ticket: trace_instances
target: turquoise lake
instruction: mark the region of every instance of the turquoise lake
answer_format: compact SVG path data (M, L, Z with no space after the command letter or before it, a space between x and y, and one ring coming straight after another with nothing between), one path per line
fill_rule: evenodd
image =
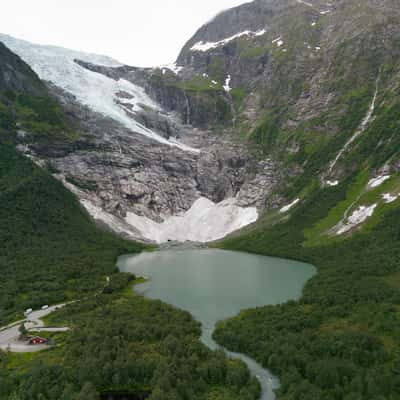
M194 249L192 250L167 250L120 257L118 263L119 270L150 278L147 282L135 287L136 291L151 299L158 299L190 312L203 325L202 341L212 349L219 347L211 338L216 322L237 315L241 310L266 305L273 305L297 299L301 296L304 285L316 272L315 267L306 263L245 253L210 249ZM259 379L263 389L262 400L270 400L274 398L273 391L279 384L276 378L252 360L243 355L228 352L231 356L242 359Z

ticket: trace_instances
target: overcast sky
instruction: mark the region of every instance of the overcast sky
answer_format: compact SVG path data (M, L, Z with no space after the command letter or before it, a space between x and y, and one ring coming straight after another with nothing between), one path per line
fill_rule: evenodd
M246 0L3 0L0 15L0 32L38 43L58 45L69 48L108 55L130 65L143 66L152 66L174 62L182 46L200 26L209 20L220 11L246 2Z

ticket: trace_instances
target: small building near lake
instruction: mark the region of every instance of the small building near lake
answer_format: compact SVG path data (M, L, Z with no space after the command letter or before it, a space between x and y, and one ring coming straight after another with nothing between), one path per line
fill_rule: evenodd
M48 344L48 340L44 338L37 336L29 338L29 342L28 340L29 345L33 345Z

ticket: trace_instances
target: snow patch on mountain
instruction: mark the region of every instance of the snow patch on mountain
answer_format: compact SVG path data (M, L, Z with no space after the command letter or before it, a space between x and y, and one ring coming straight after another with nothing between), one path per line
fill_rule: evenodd
M181 215L168 218L163 223L158 223L146 217L137 215L132 213L128 213L125 222L140 231L143 237L160 243L167 242L168 240L184 242L182 241L207 242L223 238L230 233L239 229L256 221L258 217L257 209L252 207L244 208L237 206L234 198L227 199L219 203L215 203L201 196L192 206L188 211Z
M385 193L381 195L385 203L391 203L395 201L399 198L399 195L394 195L390 193Z
M327 180L326 183L328 186L333 187L338 185L339 183L339 181L338 180L330 181L332 180Z
M172 141L166 139L134 120L134 114L140 111L144 111L146 107L159 111L159 106L145 93L144 89L132 83L122 79L117 81L98 73L88 70L74 61L79 60L98 65L117 67L123 65L108 57L79 52L58 47L37 45L5 35L0 35L0 40L27 63L38 75L43 80L48 81L74 96L79 102L92 110L116 121L133 131L163 144L178 147L186 151L198 152L198 150L180 143L176 140ZM122 92L129 94L121 101L117 94Z
M166 70L168 70L172 72L176 75L180 75L179 74L182 70L185 67L177 65L177 63L172 63L174 64L169 64L163 65L159 67L153 68L156 69L161 69L163 74L165 74Z
M384 175L373 178L368 182L368 187L373 188L375 188L383 184L386 180L390 179L390 175Z
M280 35L279 37L273 40L272 39L272 43L277 45L277 47L281 47L283 45L283 41Z
M193 51L206 52L212 49L214 49L223 46L228 43L238 38L245 36L255 37L264 35L266 32L265 28L261 30L255 31L251 31L247 30L236 34L222 40L215 42L205 42L201 41L196 43L192 46L190 50Z
M136 239L140 238L140 233L134 228L117 217L105 211L101 208L97 206L87 199L81 199L80 202L92 218L96 221L104 223L108 227L113 231L124 236L128 236L129 238Z
M280 209L280 213L285 213L291 210L294 206L298 204L300 200L298 197L297 199L296 199L291 203L285 206Z
M349 231L353 229L358 226L364 222L370 217L372 216L378 204L373 204L369 206L361 206L356 209L346 220L339 223L336 228L336 235L340 235Z
M297 3L305 5L309 7L314 7L312 4L306 1L302 0L296 0L297 2Z

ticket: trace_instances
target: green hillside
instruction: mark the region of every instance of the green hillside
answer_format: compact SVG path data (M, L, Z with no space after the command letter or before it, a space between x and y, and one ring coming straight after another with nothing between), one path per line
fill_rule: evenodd
M264 307L243 312L236 318L220 323L215 333L217 341L232 350L246 353L260 362L279 376L282 384L278 398L287 400L304 399L399 399L400 377L400 263L400 213L399 202L382 210L373 225L343 239L325 237L323 241L313 245L307 244L306 233L326 219L334 208L346 199L347 194L358 185L359 178L353 178L335 188L318 189L303 202L293 213L290 219L272 226L262 222L243 235L225 240L219 245L225 249L240 250L307 261L318 267L318 273L306 286L301 300L275 307Z
M107 232L99 230L92 222L75 197L49 174L15 151L11 145L0 145L0 234L1 247L0 268L0 325L18 316L27 308L37 308L44 304L52 304L66 300L83 296L94 291L104 284L106 275L116 273L115 261L118 255L125 252L136 252L142 249L141 245L124 241Z

